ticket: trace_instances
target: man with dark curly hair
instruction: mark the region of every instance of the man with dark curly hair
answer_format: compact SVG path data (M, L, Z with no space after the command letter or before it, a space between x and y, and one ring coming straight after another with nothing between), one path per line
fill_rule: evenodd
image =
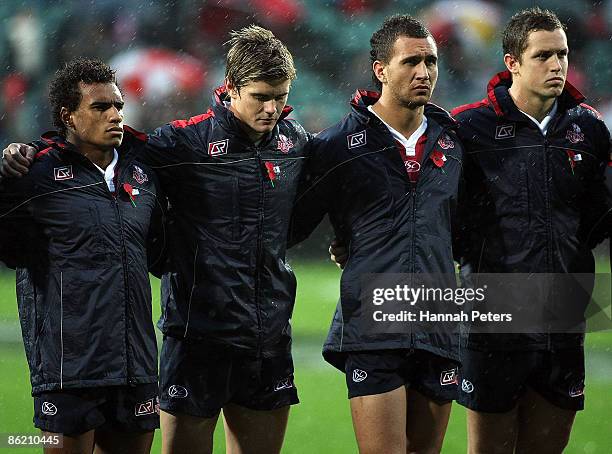
M21 179L4 179L0 193L0 260L17 271L17 294L24 345L29 365L34 403L34 423L50 441L48 448L55 448L53 435L62 434L63 448L52 452L78 453L105 452L148 453L159 421L156 341L151 316L151 294L148 273L148 258L152 266L159 256L146 246L152 232L164 233L154 226L162 206L153 173L136 158L138 150L144 146L144 136L123 125L123 100L112 69L98 60L76 59L58 71L50 86L49 97L57 132L45 133L37 144L39 150L28 174Z

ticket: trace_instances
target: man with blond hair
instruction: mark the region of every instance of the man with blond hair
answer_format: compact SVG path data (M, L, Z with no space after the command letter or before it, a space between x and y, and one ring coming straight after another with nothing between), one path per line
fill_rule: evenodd
M159 128L149 136L142 159L155 169L172 207L168 224L169 257L162 280L162 316L158 325L164 335L160 364L160 397L163 453L212 452L213 435L220 411L224 413L228 452L279 453L282 446L290 405L299 402L293 380L290 319L295 298L295 276L285 260L287 229L308 137L300 124L286 118L292 109L285 104L296 72L290 52L270 31L255 25L232 32L226 61L225 84L215 91L213 104L206 113L184 120L177 120ZM9 174L11 164L19 172L29 161L26 147L11 145L5 152L4 174Z

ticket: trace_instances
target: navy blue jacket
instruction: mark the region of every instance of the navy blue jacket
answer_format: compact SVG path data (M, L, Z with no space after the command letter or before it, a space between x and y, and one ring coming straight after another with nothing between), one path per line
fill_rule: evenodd
M0 260L16 269L18 306L24 344L30 370L33 393L61 389L149 383L157 383L157 348L151 311L151 292L147 265L159 265L164 239L162 219L164 200L158 193L155 177L149 168L137 159L138 151L144 147L146 137L126 127L116 169L116 192L111 194L100 170L62 138L49 132L35 145L41 150L27 175L19 179L4 179L0 193ZM133 202L127 192L128 188L132 191Z
M612 228L612 202L603 176L610 157L610 134L598 113L584 102L584 97L568 83L557 101L558 109L548 128L546 136L527 116L520 112L510 97L511 75L506 71L496 75L489 83L487 95L482 101L456 108L452 112L459 124L458 133L466 149L465 168L466 187L465 202L462 206L462 265L473 272L486 273L593 273L595 268L591 248L609 235ZM533 334L511 338L500 336L492 337L470 336L469 343L474 346L511 349L522 348L535 349L579 345L583 339L581 335Z
M149 136L146 153L141 157L154 168L169 199L171 207L168 226L169 258L162 281L162 316L158 325L165 334L173 337L205 341L212 345L255 356L285 355L289 350L291 339L290 321L294 305L296 286L295 277L285 258L288 226L301 170L305 157L308 135L298 123L286 118L292 109L287 105L274 129L257 146L247 137L242 125L224 103L230 99L222 87L215 92L213 105L206 113L187 120L178 120L159 128Z
M295 242L310 233L327 212L336 235L349 249L349 257L342 274L340 299L324 349L325 358L340 369L344 369L345 352L403 348L423 349L445 357L456 358L456 339L452 336L408 332L371 335L360 331L362 277L371 273L424 273L445 275L443 286L454 287L454 269L451 228L462 172L462 148L454 130L456 124L446 111L432 104L425 105L425 115L428 122L424 152L418 183L414 186L409 180L395 141L388 129L367 107L378 99L378 93L359 90L351 103L351 111L342 121L319 134L313 141L313 151L309 161L310 184L296 202L292 227ZM433 157L445 157L442 168L435 164Z

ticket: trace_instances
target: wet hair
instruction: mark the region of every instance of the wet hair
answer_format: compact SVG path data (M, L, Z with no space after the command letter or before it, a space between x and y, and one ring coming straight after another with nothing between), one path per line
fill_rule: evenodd
M115 71L100 60L79 57L69 62L62 68L57 71L53 80L51 81L49 89L49 99L51 107L53 123L63 137L66 135L66 126L63 122L60 115L61 109L63 106L71 112L77 110L83 97L79 85L79 81L87 84L100 83L112 83L116 84L116 78Z
M504 55L509 54L515 57L520 61L522 54L527 47L529 34L533 31L543 30L546 31L552 31L565 28L555 13L549 10L544 10L538 7L533 7L521 11L512 16L505 28L503 32L502 42Z
M372 36L370 40L370 44L371 48L370 53L371 64L373 65L375 61L381 61L387 64L392 57L393 47L397 39L402 36L413 38L425 38L432 37L431 33L423 23L416 19L408 15L401 15L397 14L387 18L382 25ZM382 83L372 73L373 82L380 91L382 88Z
M251 25L230 33L231 38L225 44L230 46L226 57L225 79L238 89L254 81L263 81L270 82L280 80L295 80L296 72L292 55L287 48L271 31L255 25Z

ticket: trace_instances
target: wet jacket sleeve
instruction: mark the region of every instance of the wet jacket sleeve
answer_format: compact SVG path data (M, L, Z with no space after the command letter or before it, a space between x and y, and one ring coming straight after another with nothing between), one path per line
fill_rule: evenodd
M583 209L581 221L581 235L591 248L595 246L611 235L612 231L612 196L610 188L610 181L605 180L612 178L610 165L612 149L610 133L603 121L597 120L595 136L597 149L593 151L599 159L598 166L589 181L586 188L586 195L587 203L583 204Z
M34 242L32 225L28 210L28 201L31 197L31 188L30 179L25 177L21 179L13 179L9 178L0 183L0 261L10 268L14 268L26 265L30 252L30 247Z
M145 149L140 158L143 162L156 169L161 167L170 166L194 160L194 150L202 149L202 143L196 126L180 126L181 123L173 122L156 129L153 133L149 134Z
M301 175L300 181L290 223L288 239L288 247L291 247L307 238L318 226L330 208L329 201L331 186L329 179L325 178L326 160L326 143L311 135L308 145L308 158Z

